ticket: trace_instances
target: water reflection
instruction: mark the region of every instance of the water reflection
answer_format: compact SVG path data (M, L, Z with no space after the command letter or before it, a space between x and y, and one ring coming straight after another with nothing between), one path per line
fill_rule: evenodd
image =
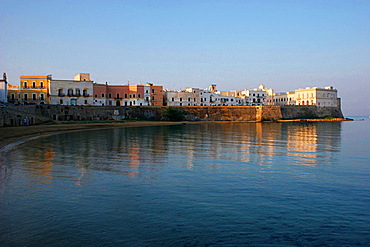
M153 178L161 174L156 171L170 167L185 167L190 170L206 167L214 169L236 162L249 166L256 164L260 166L262 171L273 169L286 163L292 164L313 166L329 162L333 163L333 157L340 145L341 122L309 123L215 123L139 128L129 128L81 132L62 134L34 140L24 144L23 148L14 151L13 155L7 157L6 163L13 163L19 161L28 175L34 178L39 182L51 181L53 176L68 176L78 184L84 178L89 175L89 170L122 173L134 178L141 177ZM77 168L77 172L67 172L72 170Z

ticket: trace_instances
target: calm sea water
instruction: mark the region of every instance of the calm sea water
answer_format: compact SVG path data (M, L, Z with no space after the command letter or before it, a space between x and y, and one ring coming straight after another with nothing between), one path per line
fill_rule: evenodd
M45 137L29 141L1 154L0 191L0 246L246 246L370 246L370 120L343 122L281 123L213 123L155 127L141 127L68 133Z

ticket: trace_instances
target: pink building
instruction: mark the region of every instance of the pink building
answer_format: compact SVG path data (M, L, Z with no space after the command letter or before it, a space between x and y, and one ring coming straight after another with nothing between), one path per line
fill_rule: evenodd
M150 83L143 85L114 85L102 84L94 83L94 105L101 106L163 106L163 86L154 86Z

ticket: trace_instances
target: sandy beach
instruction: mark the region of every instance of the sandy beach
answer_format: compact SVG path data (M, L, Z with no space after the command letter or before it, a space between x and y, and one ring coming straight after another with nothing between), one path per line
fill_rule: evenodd
M80 131L96 129L120 128L127 127L139 127L148 126L169 125L173 125L184 124L181 122L175 122L153 121L129 121L125 122L120 122L98 123L82 123L63 124L41 125L24 126L10 127L0 127L0 151L6 148L10 144L37 137L47 135L54 134L71 131Z

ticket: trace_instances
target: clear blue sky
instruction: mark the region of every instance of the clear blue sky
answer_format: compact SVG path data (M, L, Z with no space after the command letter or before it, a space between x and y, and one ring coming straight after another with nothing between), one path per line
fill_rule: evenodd
M133 85L150 81L170 89L183 89L187 87L205 88L210 84L216 84L219 90L254 88L261 84L274 88L277 93L309 86L323 87L331 85L338 89L345 115L370 115L370 0L299 1L227 0L144 1L138 0L106 1L6 0L0 0L1 11L0 26L0 72L6 72L11 83L19 86L19 76L33 74L43 75L50 74L57 79L72 79L76 73L89 72L93 81L114 84L126 84L129 79Z

